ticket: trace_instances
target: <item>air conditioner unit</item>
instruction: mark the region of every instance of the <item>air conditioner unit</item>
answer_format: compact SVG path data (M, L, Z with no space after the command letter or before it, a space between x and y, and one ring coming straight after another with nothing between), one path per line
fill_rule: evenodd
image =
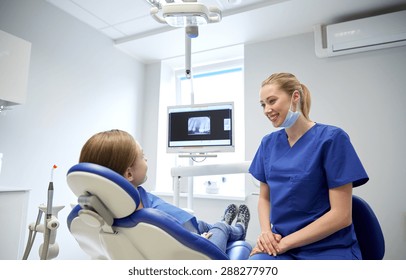
M373 50L392 47L402 46L406 46L406 10L392 13L386 14L350 21L325 26L320 25L314 26L315 51L317 56L321 58L348 54Z

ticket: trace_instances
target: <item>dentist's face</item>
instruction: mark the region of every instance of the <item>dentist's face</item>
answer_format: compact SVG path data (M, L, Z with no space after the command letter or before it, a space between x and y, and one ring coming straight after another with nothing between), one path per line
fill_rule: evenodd
M273 84L269 84L262 87L260 91L260 103L262 108L265 115L272 123L274 127L278 127L282 124L285 119L289 109L290 105L291 98L286 92L279 89L279 87Z

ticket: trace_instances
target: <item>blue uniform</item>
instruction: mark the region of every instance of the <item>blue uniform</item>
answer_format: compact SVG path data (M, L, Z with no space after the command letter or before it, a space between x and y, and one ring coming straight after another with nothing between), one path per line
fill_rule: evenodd
M330 189L351 183L356 187L366 183L369 179L352 145L348 136L342 129L332 126L320 124L315 124L290 148L285 129L274 132L264 137L248 171L258 180L267 183L270 189L270 201L271 207L270 220L273 232L285 236L290 234L304 227L320 217L330 209L329 197L328 193ZM361 255L354 231L353 224L317 242L298 248L293 249L278 258L307 259L361 259Z

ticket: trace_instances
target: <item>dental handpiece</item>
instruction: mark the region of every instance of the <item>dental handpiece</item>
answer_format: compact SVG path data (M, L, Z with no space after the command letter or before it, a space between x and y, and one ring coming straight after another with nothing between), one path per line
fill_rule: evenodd
M53 192L54 190L53 185L53 171L58 167L55 165L54 164L51 170L51 177L48 188L47 206L47 209L46 218L49 219L52 217L52 210Z

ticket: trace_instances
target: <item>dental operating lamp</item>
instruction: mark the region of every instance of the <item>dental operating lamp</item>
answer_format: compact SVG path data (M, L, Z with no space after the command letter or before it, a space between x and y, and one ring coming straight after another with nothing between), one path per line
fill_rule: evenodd
M167 24L173 27L185 27L185 72L186 78L191 79L192 75L191 64L191 39L198 37L199 32L198 31L199 26L205 25L211 23L216 23L221 21L222 17L221 10L216 7L207 7L203 4L197 2L197 0L185 0L181 3L167 0L165 4L155 1L149 0L150 4L153 6L150 11L151 16L159 23Z
M158 15L160 8L155 6L151 8L150 12L153 18L160 23L166 23L171 26L175 27L198 26L221 21L221 10L216 7L207 7L203 4L199 3L196 1L185 1L181 3L170 3L162 4L161 7L162 15Z

